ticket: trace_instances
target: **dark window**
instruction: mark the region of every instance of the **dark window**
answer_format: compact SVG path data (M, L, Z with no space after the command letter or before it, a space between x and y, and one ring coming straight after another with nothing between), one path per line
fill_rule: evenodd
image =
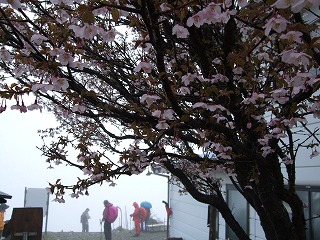
M306 222L306 238L309 240L315 240L319 239L320 233L320 187L306 186L297 186L297 193L300 198L305 206L304 211ZM244 230L248 233L249 231L249 223L248 225L249 217L249 213L248 215L249 208L248 204L243 196L231 185L227 185L227 199L228 205L236 219ZM226 231L226 237L232 240L236 240L238 239L235 234L227 224ZM291 213L291 210L287 204L285 205L289 213Z
M227 199L228 205L232 212L235 218L239 223L242 228L248 233L249 226L248 221L249 218L248 213L248 204L245 198L236 190L234 186L228 185L227 188ZM226 233L226 237L231 240L237 240L238 238L228 225L227 224Z
M304 187L300 186L302 187L297 187L297 192L299 196L303 202L305 206L304 213L305 213L306 225L306 231L307 239L314 240L319 239L320 233L320 188L318 187Z

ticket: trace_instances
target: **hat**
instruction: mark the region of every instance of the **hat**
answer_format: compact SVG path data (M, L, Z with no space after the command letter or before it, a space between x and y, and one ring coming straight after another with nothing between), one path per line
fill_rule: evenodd
M3 203L4 204L0 204L0 211L2 211L8 209L9 207L7 204Z

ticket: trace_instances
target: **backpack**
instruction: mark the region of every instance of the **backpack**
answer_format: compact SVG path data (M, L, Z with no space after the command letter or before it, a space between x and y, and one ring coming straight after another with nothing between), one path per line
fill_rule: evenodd
M81 217L80 222L83 223L87 222L86 221L86 217L84 213L81 215Z
M117 219L118 215L118 209L117 207L112 205L112 207L111 205L108 209L108 215L107 222L112 223Z
M139 210L139 214L141 221L145 221L145 219L146 219L148 214L146 209L144 207L140 207Z

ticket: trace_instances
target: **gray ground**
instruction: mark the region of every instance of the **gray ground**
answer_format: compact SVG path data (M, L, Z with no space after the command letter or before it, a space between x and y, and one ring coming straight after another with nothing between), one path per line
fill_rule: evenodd
M91 233L71 232L48 232L47 234L43 233L43 240L105 240L103 234L99 233ZM148 232L141 232L140 236L135 238L134 234L134 230L131 231L127 230L114 230L112 234L112 240L163 240L167 239L166 236L166 231Z

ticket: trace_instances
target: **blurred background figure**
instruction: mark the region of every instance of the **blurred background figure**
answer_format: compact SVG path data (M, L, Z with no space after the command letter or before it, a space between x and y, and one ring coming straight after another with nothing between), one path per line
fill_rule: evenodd
M134 208L134 212L131 214L129 215L132 217L135 224L135 236L139 236L141 231L140 220L141 222L140 217L140 208L137 202L134 202L133 204Z
M167 217L170 217L168 216L172 215L172 210L169 206L169 204L165 201L163 201L161 202L165 204L165 208L167 213Z
M88 208L82 213L80 221L82 224L82 232L89 232L89 224L88 220L90 219L89 213L87 212L89 212L89 208Z
M7 204L3 203L1 204L0 205L0 238L1 240L3 230L4 228L5 223L4 218L4 214L5 216L6 209L10 208L9 207Z
M147 226L149 224L149 220L151 215L151 211L152 205L151 203L147 201L144 201L140 203L140 207L142 207L146 210L147 214L147 215L144 221L141 221L141 230L144 231L148 231Z

